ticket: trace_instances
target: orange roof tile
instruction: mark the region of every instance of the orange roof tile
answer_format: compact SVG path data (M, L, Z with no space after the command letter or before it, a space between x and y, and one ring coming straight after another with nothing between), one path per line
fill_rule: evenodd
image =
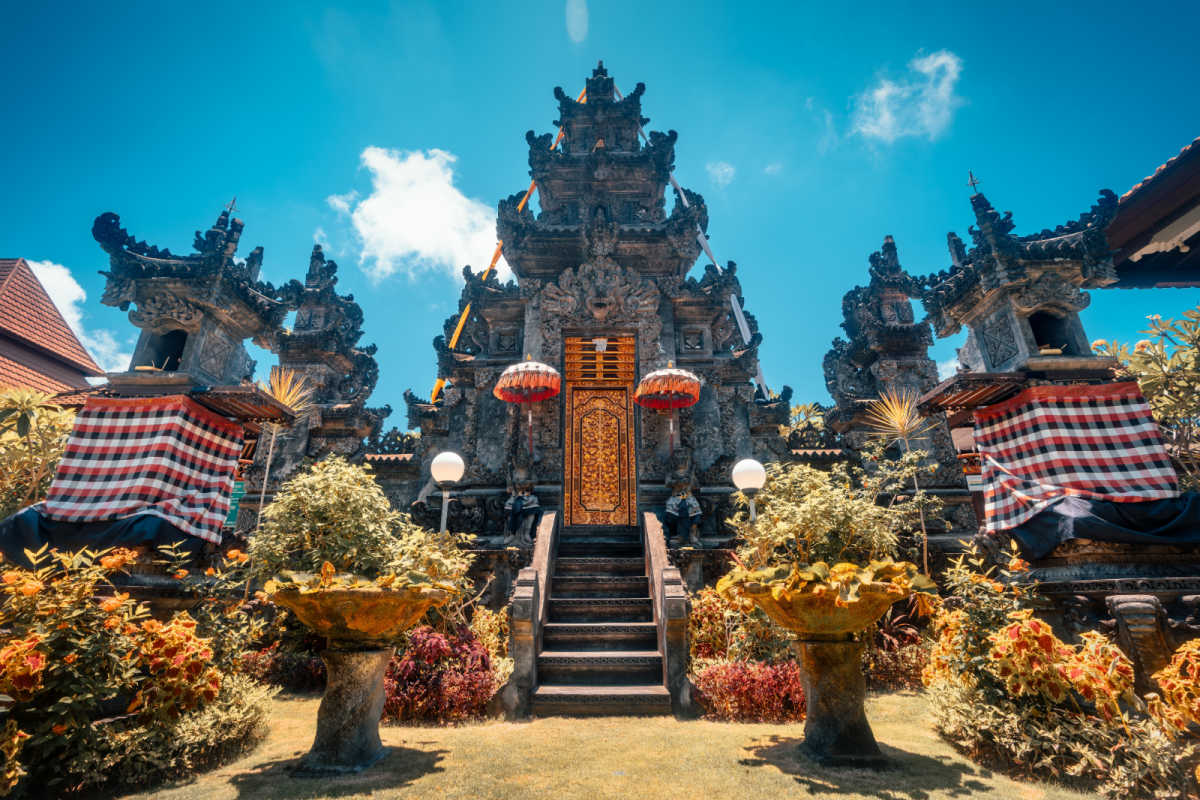
M1177 155L1169 159L1157 168L1154 173L1148 176L1128 190L1119 200L1123 203L1127 202L1130 198L1143 189L1186 157L1193 149L1200 148L1200 136L1182 148Z
M105 374L87 352L61 315L43 286L24 259L0 259L0 331L5 333L55 357L87 375L99 376Z
M52 394L73 390L78 390L80 386L62 379L72 377L69 375L54 375L38 369L41 364L36 364L35 360L26 358L13 359L10 352L0 352L0 388L7 387L25 388ZM69 371L67 367L61 367L61 371L65 373Z

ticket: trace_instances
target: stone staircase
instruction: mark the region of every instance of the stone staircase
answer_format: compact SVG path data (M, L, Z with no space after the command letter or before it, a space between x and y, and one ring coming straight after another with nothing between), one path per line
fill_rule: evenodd
M542 647L537 657L538 686L533 695L531 709L534 716L561 715L650 715L671 713L671 697L663 682L663 656L659 649L657 628L654 620L641 535L637 527L605 528L591 527L580 529L564 528L559 535L557 553L550 581L547 618L542 628Z

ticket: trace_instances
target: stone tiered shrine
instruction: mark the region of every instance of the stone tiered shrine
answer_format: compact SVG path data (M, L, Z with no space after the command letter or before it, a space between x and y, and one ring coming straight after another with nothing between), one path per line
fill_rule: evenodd
M968 471L979 472L971 428L976 411L1002 402L1031 386L1106 384L1114 381L1114 359L1094 356L1078 314L1091 302L1087 290L1116 286L1142 286L1136 270L1117 271L1113 261L1127 262L1128 256L1110 243L1108 229L1122 212L1116 195L1105 189L1095 205L1075 221L1028 236L1014 236L1011 213L999 214L981 193L970 197L977 224L969 230L975 246L968 250L954 233L949 234L951 269L926 278L922 298L938 336L950 336L965 326L971 331L959 355L961 372L929 390L920 400L923 412L947 416ZM1162 665L1177 644L1200 633L1197 615L1200 601L1200 549L1187 545L1152 545L1071 539L1031 565L1039 592L1052 603L1054 622L1066 636L1097 627L1113 632L1134 661L1143 690L1149 674ZM1133 239L1129 224L1123 224L1122 241ZM971 484L977 495L985 489L976 477ZM981 541L994 545L994 536ZM1180 270L1180 280L1191 274Z
M190 393L203 402L231 403L238 386L250 383L255 366L243 343L248 339L279 354L280 365L300 373L312 389L312 407L276 443L269 490L288 478L304 459L336 454L355 460L363 459L369 442L377 440L390 407L372 408L365 406L379 376L374 345L359 347L364 314L352 297L335 292L337 264L325 258L320 245L314 247L304 282L293 280L279 288L259 279L264 249L256 247L244 261L235 258L244 223L225 209L208 231L195 233L193 254L181 255L137 240L121 227L119 216L110 212L96 217L92 236L111 257L103 303L129 311L129 320L142 330L127 374L110 376L109 393L128 394ZM250 440L240 475L249 491L240 505L238 527L246 530L256 519L266 454ZM252 422L271 419L250 407L263 398L247 396L236 413ZM283 325L290 311L297 315L290 330ZM204 400L215 395L212 386L225 386L218 400ZM247 429L252 438L259 433L256 423ZM257 394L252 386L241 393Z
M101 303L129 311L129 321L142 330L130 366L186 373L202 384L235 384L251 378L255 367L243 344L247 338L264 348L273 348L287 309L271 285L258 280L263 258L262 247L255 248L244 261L234 258L244 225L224 209L210 229L195 234L193 255L180 256L140 241L121 228L119 216L110 212L98 216L91 233L110 257L110 267Z
M901 267L894 238L886 236L880 250L869 255L869 283L844 294L842 307L846 339L836 338L824 358L825 383L836 404L826 416L827 426L839 434L849 450L860 451L873 434L865 416L871 404L887 391L919 397L938 383L937 365L927 352L934 341L928 320L915 318L913 301L923 296L923 285ZM975 533L978 523L946 421L939 418L912 446L926 451L938 470L922 480L922 488L942 499L950 529L933 534L930 539L952 547L952 542Z
M319 458L333 453L355 461L365 456L366 442L378 436L384 419L391 413L390 407L370 408L365 405L378 380L377 345L359 346L364 313L351 295L341 295L336 291L337 263L325 258L321 245L314 245L304 282L293 280L278 289L278 298L297 314L291 328L278 331L276 348L280 365L302 375L311 391L311 411L277 443L272 468L274 484L287 479L304 458ZM262 453L249 476L254 483L261 481Z

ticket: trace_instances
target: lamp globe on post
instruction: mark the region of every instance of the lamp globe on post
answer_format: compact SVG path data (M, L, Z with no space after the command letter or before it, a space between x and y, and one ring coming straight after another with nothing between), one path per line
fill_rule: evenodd
M736 488L748 497L749 503L750 521L755 522L757 518L754 496L764 486L766 479L766 470L761 463L753 459L743 459L735 464L732 470L732 480Z
M442 490L441 531L444 535L447 530L447 520L450 497L450 487L463 477L465 470L465 464L461 456L451 451L440 452L432 461L430 468L432 478Z

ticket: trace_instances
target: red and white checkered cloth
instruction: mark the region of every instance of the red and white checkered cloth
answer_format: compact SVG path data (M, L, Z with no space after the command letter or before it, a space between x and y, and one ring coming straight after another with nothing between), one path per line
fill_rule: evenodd
M1135 381L1097 385L1041 386L1029 388L1007 402L975 410L975 440L982 463L987 530L1006 530L1021 524L1063 496L1074 495L1106 501L1133 502L1178 497L1177 478L1148 405Z
M222 524L227 517L237 461L242 447L241 425L218 415L182 395L152 398L89 398L76 421L41 513L49 519L72 522L96 522L144 514L159 516L190 535L220 544Z

